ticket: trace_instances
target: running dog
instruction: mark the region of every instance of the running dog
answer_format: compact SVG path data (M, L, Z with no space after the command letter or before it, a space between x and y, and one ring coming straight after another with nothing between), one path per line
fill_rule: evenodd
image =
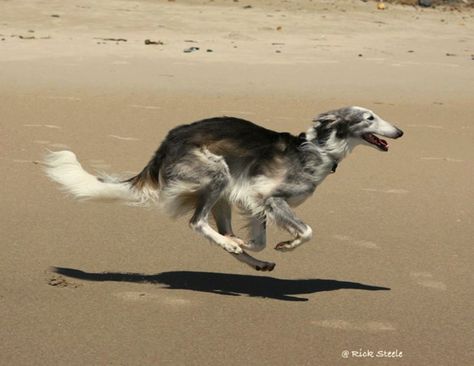
M126 180L121 180L107 176L95 177L84 170L73 153L69 151L50 152L45 160L46 173L52 180L61 184L64 190L79 199L88 200L123 201L129 204L141 206L155 204L174 217L193 211L189 224L192 229L256 270L272 271L276 263L261 261L251 256L245 250L262 251L266 244L266 224L270 221L291 234L291 240L281 242L275 246L276 251L291 251L312 238L312 229L294 214L291 208L299 205L312 195L317 187L357 145L365 144L382 151L388 151L388 142L375 135L395 139L401 137L404 132L367 109L353 106L339 109L318 115L309 129L298 136L272 131L245 120L231 117L217 117L179 126L171 130L150 161L138 175ZM244 240L234 235L231 224L231 208L234 204L248 218L249 240ZM208 223L210 214L214 217L217 231Z

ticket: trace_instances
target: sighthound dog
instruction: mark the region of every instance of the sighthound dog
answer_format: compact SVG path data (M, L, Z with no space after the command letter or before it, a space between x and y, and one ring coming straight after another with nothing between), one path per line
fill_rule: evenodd
M68 151L50 152L45 160L46 174L76 198L88 200L123 201L133 205L158 204L168 215L177 216L193 211L190 225L192 229L256 270L271 271L276 264L259 260L251 256L243 250L260 251L266 246L266 225L269 220L292 235L292 239L277 244L275 249L281 251L291 251L312 238L312 229L294 214L291 208L303 203L351 150L359 144L369 145L383 151L388 151L388 143L375 135L396 139L403 135L402 131L367 109L359 107L347 107L318 115L306 133L295 136L266 129L246 120L229 117L212 118L177 127L171 130L150 161L138 175L126 180L121 180L107 176L97 177L83 170L74 153ZM249 239L244 240L234 235L231 224L231 205L237 206L248 219ZM217 231L208 224L209 214L214 215Z

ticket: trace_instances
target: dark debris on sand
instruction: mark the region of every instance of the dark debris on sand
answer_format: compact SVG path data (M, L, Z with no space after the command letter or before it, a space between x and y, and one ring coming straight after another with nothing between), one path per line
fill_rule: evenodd
M474 8L474 0L384 0L384 2L389 3L393 3L405 5L425 7L432 7L430 8L439 7L444 7L450 10L459 10L463 8ZM377 2L379 0L373 0Z

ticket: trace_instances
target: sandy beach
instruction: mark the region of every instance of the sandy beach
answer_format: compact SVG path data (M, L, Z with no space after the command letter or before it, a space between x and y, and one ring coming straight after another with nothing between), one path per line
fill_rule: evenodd
M390 4L381 12L372 1L194 0L159 1L81 0L73 1L0 1L0 165L2 173L0 236L0 365L342 365L467 365L472 364L474 195L474 12L469 10L430 9ZM129 177L142 169L170 128L207 117L227 115L248 119L268 128L296 134L307 129L316 114L347 105L366 106L405 131L403 138L391 142L388 153L358 147L296 212L315 232L311 241L292 253L280 253L272 247L288 235L270 226L267 249L255 257L278 263L273 273L253 271L189 230L186 218L174 221L154 209L72 201L44 176L40 163L47 150L72 149L88 171L107 172ZM243 234L243 221L238 219L234 227Z

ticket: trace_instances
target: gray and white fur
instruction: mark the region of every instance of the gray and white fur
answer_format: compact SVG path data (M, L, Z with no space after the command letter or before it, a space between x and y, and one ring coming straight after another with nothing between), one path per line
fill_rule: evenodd
M346 107L318 115L309 129L298 136L272 131L245 120L229 117L212 118L177 127L171 130L150 161L138 175L126 180L119 180L108 177L97 177L86 172L79 163L74 153L67 151L51 152L45 159L46 173L53 180L61 184L64 190L80 200L124 201L132 205L156 205L169 215L177 216L192 212L190 223L192 229L231 254L237 259L258 270L271 271L276 264L258 260L243 250L260 251L266 247L266 224L271 221L291 235L291 239L277 244L274 249L281 251L291 251L312 238L312 229L293 213L292 207L298 206L314 193L315 189L356 146L363 144L385 151L389 150L387 142L376 135L395 139L401 137L403 132L368 109L357 107ZM231 223L231 206L235 206L249 219L249 239L245 240L235 236ZM216 230L208 223L211 215L215 218Z

